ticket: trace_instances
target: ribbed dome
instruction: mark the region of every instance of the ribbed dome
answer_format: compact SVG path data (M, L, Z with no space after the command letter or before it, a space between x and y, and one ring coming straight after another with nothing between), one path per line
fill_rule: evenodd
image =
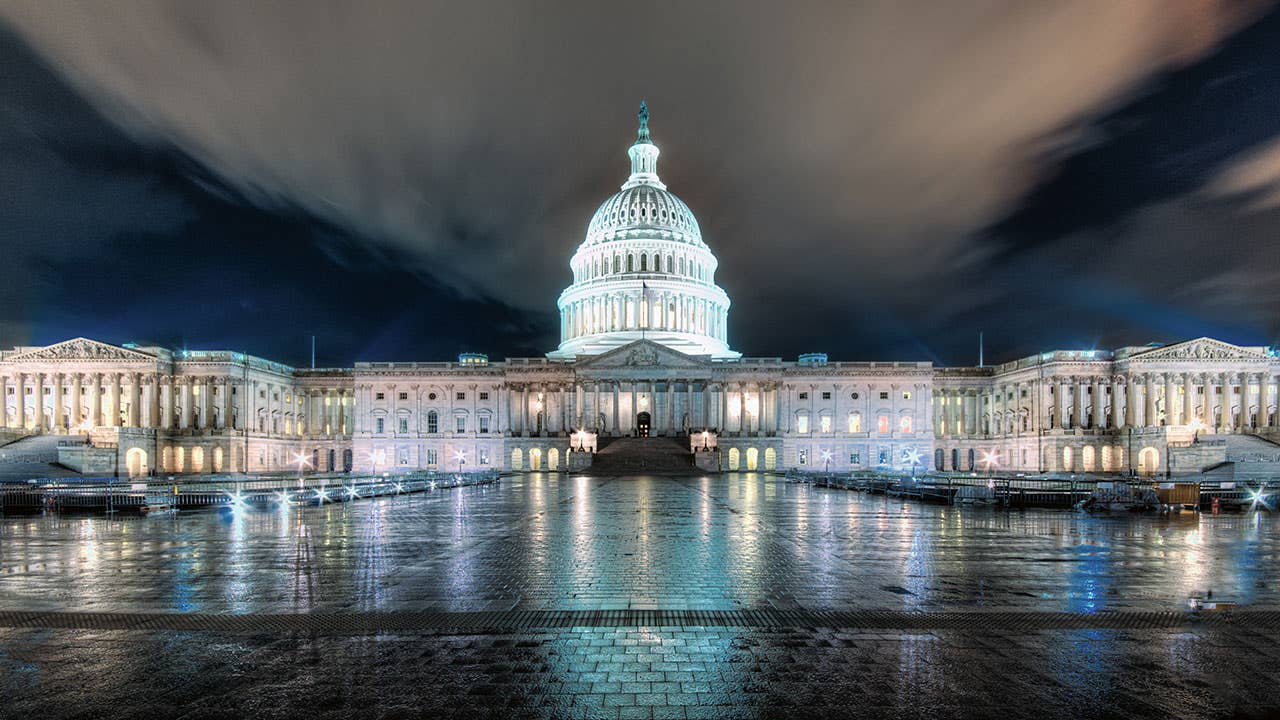
M665 231L671 234L671 238L697 245L703 245L699 226L692 212L684 202L668 191L652 185L645 184L625 188L605 201L594 214L588 226L585 244L589 245L604 241L622 231L640 230L645 231Z

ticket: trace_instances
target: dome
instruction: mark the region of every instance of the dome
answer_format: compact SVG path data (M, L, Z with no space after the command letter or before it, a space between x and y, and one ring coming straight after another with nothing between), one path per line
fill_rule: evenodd
M637 230L652 237L655 232L672 239L698 245L703 245L699 226L692 212L685 203L672 193L662 188L648 184L637 184L623 189L603 202L593 216L587 229L585 245L590 245L618 237L623 238Z
M596 355L644 338L684 353L724 360L741 357L727 345L727 316L730 300L714 279L718 261L703 240L698 223L688 206L666 188L657 175L656 164L661 151L649 138L647 108L641 103L639 136L628 150L632 172L620 190L601 204L589 221L585 239L569 262L574 282L560 295L561 344L547 356L559 359Z

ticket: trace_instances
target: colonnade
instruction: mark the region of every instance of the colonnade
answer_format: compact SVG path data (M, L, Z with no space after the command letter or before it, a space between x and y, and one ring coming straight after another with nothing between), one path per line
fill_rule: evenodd
M1180 372L1142 372L1113 376L1105 375L1053 376L1041 379L997 383L992 386L960 388L938 388L934 390L934 431L937 438L980 435L1015 435L1042 430L1107 430L1194 424L1209 431L1235 432L1274 427L1279 423L1274 406L1277 401L1276 376L1265 372L1184 371Z
M505 410L500 420L501 431L514 435L559 434L581 429L615 435L635 433L638 413L649 412L651 434L679 436L690 429L709 428L728 434L773 433L778 429L779 387L776 383L742 382L722 382L707 380L672 380L656 379L630 379L586 380L569 383L509 383L505 389Z
M317 401L322 393L333 400L323 434L332 434L331 429L343 430L338 419L344 393L341 389L310 390L312 405L305 406L301 392L290 385L248 379L249 390L237 404L237 398L245 386L245 380L225 375L166 375L136 371L110 372L35 372L0 377L0 427L26 428L57 432L74 432L100 427L157 428L171 430L208 431L245 429L245 417L260 417L249 429L268 435L302 434L308 418L320 418L325 412Z
M628 292L610 292L571 302L561 308L561 342L580 336L613 331L646 329L693 333L709 336L723 341L727 340L726 329L727 306L711 300L684 293L640 289Z

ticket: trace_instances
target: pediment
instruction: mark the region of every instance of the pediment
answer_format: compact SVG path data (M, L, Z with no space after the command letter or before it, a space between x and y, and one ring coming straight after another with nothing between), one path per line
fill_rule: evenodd
M664 345L647 340L637 340L599 355L581 360L575 364L580 369L625 368L706 368L711 366L711 361L705 357L693 356L677 351Z
M115 361L155 361L155 357L149 354L81 337L40 348L35 348L12 356L7 360L14 361L47 360L63 361L68 360Z
M1152 349L1132 356L1131 359L1146 361L1155 360L1243 360L1254 361L1267 359L1266 355L1255 350L1234 345L1206 337L1202 337L1192 340L1186 341L1163 347Z

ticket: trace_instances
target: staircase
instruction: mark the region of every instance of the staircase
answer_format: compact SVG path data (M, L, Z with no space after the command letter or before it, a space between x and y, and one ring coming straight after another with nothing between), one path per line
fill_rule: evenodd
M678 439L658 437L645 438L618 438L602 444L592 461L589 472L593 475L655 474L689 474L694 468L692 457L683 437Z
M58 443L71 439L63 435L41 435L28 436L0 447L0 481L10 481L52 477L69 477L80 476L75 471L58 464Z

